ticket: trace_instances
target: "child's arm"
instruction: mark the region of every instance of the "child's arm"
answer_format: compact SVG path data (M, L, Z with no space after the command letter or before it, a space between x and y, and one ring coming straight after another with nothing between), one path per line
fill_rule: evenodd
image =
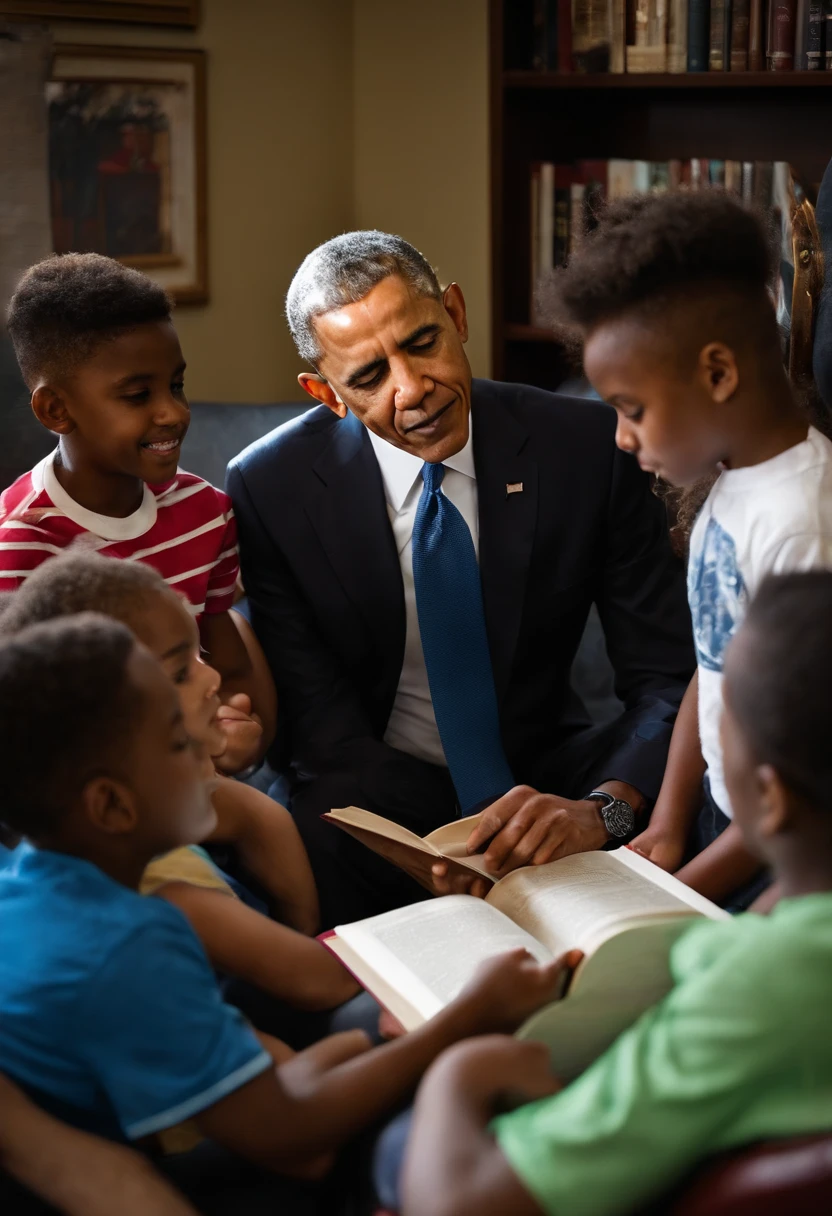
M196 1216L194 1209L158 1176L146 1158L126 1148L100 1139L60 1123L31 1103L6 1078L0 1077L0 1167L67 1216L148 1216Z
M648 827L632 841L631 847L668 872L674 871L682 864L688 833L701 804L702 784L706 769L700 746L698 723L698 672L695 672L680 706L671 739L664 779Z
M294 822L287 810L260 791L224 777L212 796L218 822L211 839L233 843L242 862L275 899L280 920L302 933L315 934L319 924L318 896L307 853Z
M199 938L214 968L245 980L298 1009L312 1011L332 1009L359 993L360 986L325 947L315 940L273 921L225 893L180 882L168 882L155 892L181 909Z
M458 1045L443 1055L429 1071L417 1095L402 1179L404 1216L497 1216L509 1212L514 1216L538 1216L542 1210L514 1173L487 1126L496 1112L554 1094L560 1086L550 1072L547 1049L541 1044L491 1036Z
M739 826L732 822L720 836L676 873L676 877L694 890L715 902L722 902L745 884L751 881L761 870L761 861L745 848Z
M313 1069L302 1086L297 1086L296 1073L306 1053L301 1053L285 1067L291 1069L288 1087L282 1078L283 1069L268 1070L196 1117L202 1133L236 1153L267 1168L296 1176L307 1176L319 1170L322 1156L333 1152L408 1096L431 1061L449 1045L473 1035L491 1032L511 1033L534 1011L555 998L565 960L539 967L524 951L514 951L486 963L460 997L417 1030L322 1073Z
M217 762L224 772L236 772L258 762L262 758L274 735L276 715L276 695L262 651L250 649L235 622L238 615L225 612L203 614L200 623L200 638L211 664L223 678L220 693L223 704L219 716L228 736L228 746ZM251 641L256 644L252 634Z

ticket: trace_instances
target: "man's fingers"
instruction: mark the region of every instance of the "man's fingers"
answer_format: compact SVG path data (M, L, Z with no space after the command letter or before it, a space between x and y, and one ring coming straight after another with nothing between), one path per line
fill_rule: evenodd
M477 852L508 823L514 814L521 808L528 797L535 794L530 787L518 786L493 803L482 812L467 841L467 851L469 855Z
M531 864L533 858L550 833L550 817L546 814L535 819L525 812L520 812L489 847L485 856L486 867L493 869L492 855L495 845L499 846L513 842L510 848L494 868L499 871L505 868L509 870Z

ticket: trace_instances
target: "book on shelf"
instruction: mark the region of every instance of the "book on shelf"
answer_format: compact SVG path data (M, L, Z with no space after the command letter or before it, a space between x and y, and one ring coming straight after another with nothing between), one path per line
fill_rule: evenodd
M710 28L710 0L689 0L688 11L688 38L687 71L692 72L703 72L709 70Z
M766 10L765 0L750 0L749 13L748 58L748 70L753 72L766 70L765 47L766 43L764 17Z
M674 73L710 71L812 71L832 69L832 0L531 0L531 66L537 71L591 73Z
M767 48L766 56L768 70L776 72L792 71L794 67L794 61L796 22L796 0L770 0L769 6Z
M750 0L731 0L730 46L729 51L729 64L731 72L743 72L748 70L750 21Z
M530 168L530 313L533 323L541 323L537 306L537 294L540 283L558 266L564 263L583 237L595 225L600 204L635 194L664 191L681 187L696 189L712 188L728 190L763 210L772 206L773 165L768 162L742 162L717 158L696 158L692 160L673 159L659 162L620 159L579 161L573 164L533 163Z
M630 73L661 73L667 70L668 56L667 35L668 23L667 0L627 0L628 9L627 24L626 71Z
M687 70L688 53L688 0L668 0L667 39L667 71L674 74L683 73Z
M610 70L613 33L612 21L613 11L611 0L572 0L571 17L572 71L583 73L605 73Z
M729 915L636 853L625 848L580 854L544 865L517 870L494 884L485 900L453 895L416 904L335 929L320 939L374 996L410 1031L431 1018L456 997L484 960L521 946L540 962L549 962L571 949L583 950L584 958L574 972L566 996L533 1015L519 1031L517 1037L541 1040L549 1047L555 1072L567 1081L577 1075L646 1010L673 987L668 958L673 945L690 925L700 919L729 920Z

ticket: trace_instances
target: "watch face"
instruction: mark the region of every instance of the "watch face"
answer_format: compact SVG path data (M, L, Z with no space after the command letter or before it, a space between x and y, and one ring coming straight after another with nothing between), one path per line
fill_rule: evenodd
M632 807L626 802L622 800L615 800L607 807L602 810L602 814L606 827L612 837L619 838L627 837L635 828L635 817Z

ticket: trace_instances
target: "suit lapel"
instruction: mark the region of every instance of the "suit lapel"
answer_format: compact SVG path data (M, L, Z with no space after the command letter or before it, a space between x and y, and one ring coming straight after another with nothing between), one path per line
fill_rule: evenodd
M333 427L331 440L313 465L316 484L306 506L308 517L346 594L366 621L374 648L393 660L397 677L403 656L405 629L404 594L399 561L386 507L382 478L369 438L363 425L349 413Z
M479 526L480 570L486 622L498 699L502 697L507 687L521 623L536 527L538 490L538 466L530 451L529 435L499 399L488 383L475 381L472 400L474 457L477 476Z

